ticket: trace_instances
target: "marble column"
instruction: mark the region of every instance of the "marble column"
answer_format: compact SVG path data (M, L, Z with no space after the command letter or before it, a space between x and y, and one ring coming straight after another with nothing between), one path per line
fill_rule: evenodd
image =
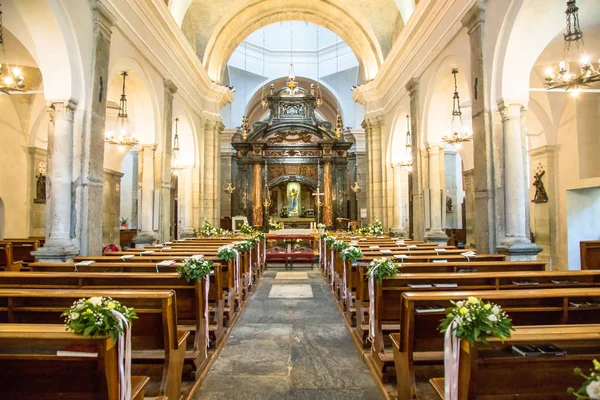
M194 226L193 209L193 184L192 180L193 176L193 168L187 168L179 174L178 191L179 189L179 206L182 216L180 223L181 232L180 237L193 237Z
M413 77L406 86L410 99L411 144L412 156L412 213L412 231L413 239L418 240L423 240L425 229L425 218L423 198L423 169L420 144L421 138L421 134L419 122L420 120L419 95L419 80Z
M487 2L482 0L477 0L462 20L463 26L467 28L470 39L471 79L469 87L472 88L471 96L474 162L477 167L474 171L474 193L476 218L474 228L474 242L478 251L487 253L494 252L501 229L496 224L500 219L497 196L501 196L501 192L496 193L499 186L502 158L499 149L495 150L491 111L489 107L492 103L487 83L491 79L485 67L487 63L485 48L485 22Z
M199 164L196 164L192 170L192 194L193 216L193 228L200 228L202 223L202 218L201 205L202 201L200 187L201 187L200 170L201 169Z
M221 135L224 129L224 124L220 121L216 122L213 135L214 139L214 185L215 187L213 192L214 222L215 226L220 226L221 208L221 198L222 194L221 183Z
M214 223L215 217L215 208L214 199L216 187L215 176L215 139L214 134L217 121L209 119L207 119L204 126L204 169L203 192L204 196L203 201L203 205L204 215L202 216L202 220L207 219L210 223Z
M72 191L74 115L77 105L76 100L69 100L62 102L54 102L49 104L50 119L48 137L48 167L46 179L47 202L46 207L46 244L36 252L32 252L38 260L43 261L57 262L66 261L79 254L79 249L74 241L73 200Z
M405 223L406 219L405 212L407 206L408 188L408 173L405 167L399 164L392 164L394 181L393 188L393 219L392 232L401 237L406 237L407 233L407 228Z
M160 179L160 208L159 233L161 241L167 241L171 239L171 232L172 218L171 211L172 207L171 200L171 182L172 178L171 161L173 143L172 139L173 123L173 104L174 96L178 89L171 80L163 79L164 89L164 101L162 146L161 159L160 161L161 167L159 176L156 177ZM173 232L174 236L178 233Z
M428 148L429 156L429 187L430 199L429 203L430 207L429 211L431 224L429 231L425 234L424 238L426 241L433 242L443 245L447 244L449 238L444 232L442 224L443 220L442 211L442 207L446 207L442 203L443 173L440 163L440 153L443 154L443 147L438 144L429 144Z
M382 158L382 147L381 143L382 129L383 122L381 118L377 117L366 118L363 123L367 136L367 153L369 169L369 212L368 219L373 223L377 217L380 219L384 217L384 204L383 181Z
M466 241L465 245L473 248L477 248L474 235L476 222L475 204L474 181L474 168L463 172L465 196L465 218L466 224L464 228L466 231ZM457 204L457 206L461 206Z
M74 238L82 255L100 255L102 251L103 226L102 215L105 132L106 126L106 109L109 66L112 28L116 20L100 0L96 0L92 2L92 35L90 44L93 48L90 64L90 86L84 89L88 93L85 108L81 111L86 114L82 121L81 130L74 137L73 194L74 198L72 207L74 211L73 223L75 231Z
M535 260L538 253L542 250L530 241L527 226L527 214L525 209L526 199L528 195L525 188L526 177L524 171L524 153L521 128L521 112L523 104L501 101L498 104L502 117L504 138L504 175L505 197L504 201L505 207L504 217L505 227L505 236L497 248L499 253L508 255L511 260Z
M367 223L372 217L374 206L373 190L372 189L374 180L373 169L373 165L372 161L373 157L372 153L373 151L373 137L371 129L366 119L362 122L362 126L365 132L365 139L366 167L366 172L368 179L369 186L364 188L366 195L367 221L363 221L363 223Z
M141 212L138 213L138 234L133 240L137 247L143 247L146 245L152 244L157 241L159 237L154 229L154 206L155 180L154 173L155 153L158 145L155 144L151 145L144 145L138 152L138 156L141 162L139 162L138 177L139 186L141 189L141 208Z
M252 225L255 227L262 227L263 223L263 219L262 190L262 182L263 178L262 173L262 164L259 162L255 162L253 165L253 193L252 216Z
M328 227L334 227L333 212L332 184L332 164L329 160L323 164L323 180L324 184L323 217L323 223Z

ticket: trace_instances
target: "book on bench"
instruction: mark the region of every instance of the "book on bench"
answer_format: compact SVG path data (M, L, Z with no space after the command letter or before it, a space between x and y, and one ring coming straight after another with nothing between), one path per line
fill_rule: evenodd
M456 283L434 283L433 286L437 288L457 288L458 286L458 284Z
M434 286L431 284L407 284L408 287L414 289L418 289L431 288Z
M381 249L380 252L382 254L388 254L386 255L392 254L392 251L388 249Z
M478 272L478 269L476 268L462 268L457 270L457 273L473 273Z
M431 305L433 306L423 307L417 307L415 310L416 313L419 314L436 313L445 312L445 308L439 305Z
M135 258L133 254L126 254L128 255L124 255L119 258L122 258L120 259L124 261Z
M416 245L408 245L407 248L407 249L411 250L409 249L416 249L419 247Z
M370 250L372 251L379 250L379 246L373 245L374 246L369 246Z
M157 267L167 267L172 265L175 264L175 260L164 260L158 263L157 262Z
M540 345L513 345L512 348L513 353L515 353L525 357L536 357L559 356L564 356L568 353L566 351L555 346L551 344L542 344Z
M398 241L397 240L396 245L400 247L405 245L405 242L403 241Z
M401 260L410 256L406 255L407 254L398 254L393 256L395 257L393 258L400 259L401 259Z
M162 247L161 250L161 252L166 250L168 251L173 249L170 247Z
M58 350L56 353L57 356L62 357L78 357L97 358L98 356L97 350L95 346L75 345L69 345L62 350Z
M591 307L595 307L600 306L600 304L598 303L584 301L580 302L572 301L568 303L570 304L569 305L576 308Z
M154 251L142 251L141 253L140 251L140 256L149 255L155 254L154 253Z
M433 263L446 263L449 261L446 259L442 259L438 260L432 260Z
M551 282L554 284L578 284L578 281L566 280L552 280Z
M521 286L534 286L539 285L539 282L531 281L512 281L513 286L514 285Z
M82 267L91 265L95 263L95 261L93 260L85 260L87 261L82 261L75 264L75 267Z

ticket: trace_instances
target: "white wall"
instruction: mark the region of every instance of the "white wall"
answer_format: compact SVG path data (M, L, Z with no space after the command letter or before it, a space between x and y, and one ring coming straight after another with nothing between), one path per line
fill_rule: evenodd
M137 189L133 187L135 175L135 180L137 183L137 169L133 171L133 157L132 152L128 152L122 164L121 171L125 175L121 178L120 203L120 217L128 219L129 229L137 228L137 220L132 219L133 201L134 194L133 191Z
M581 268L579 242L586 240L600 240L600 187L595 188L591 188L567 191L567 219L568 231L567 235L568 239L568 270L577 270Z

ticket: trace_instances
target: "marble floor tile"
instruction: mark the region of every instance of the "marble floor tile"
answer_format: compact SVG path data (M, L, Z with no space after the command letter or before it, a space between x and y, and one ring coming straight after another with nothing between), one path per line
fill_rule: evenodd
M312 288L310 284L293 284L288 285L272 285L269 294L269 299L289 299L308 298L312 298L313 296Z

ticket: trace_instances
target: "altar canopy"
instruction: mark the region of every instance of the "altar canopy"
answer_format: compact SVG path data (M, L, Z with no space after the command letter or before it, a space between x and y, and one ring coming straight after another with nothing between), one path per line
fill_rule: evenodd
M336 218L345 218L347 214L347 201L348 197L347 178L348 152L353 143L344 141L343 135L337 138L330 122L324 121L316 114L316 100L314 93L299 87L292 92L286 86L276 92L272 85L267 101L268 109L265 119L255 122L245 139L240 131L233 136L232 145L236 151L232 158L232 173L235 186L240 188L240 196L232 196L232 215L246 215L253 225L266 227L270 216L282 220L298 218L321 222L330 227L335 227ZM317 192L323 192L324 196L312 196Z

